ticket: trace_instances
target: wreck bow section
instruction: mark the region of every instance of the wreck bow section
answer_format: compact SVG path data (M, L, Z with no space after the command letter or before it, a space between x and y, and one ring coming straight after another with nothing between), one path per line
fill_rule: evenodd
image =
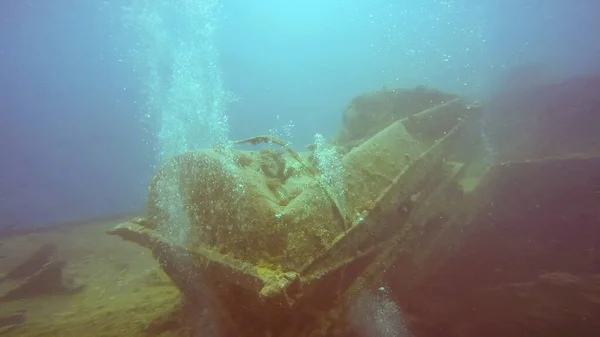
M110 232L150 249L186 299L186 311L209 307L224 335L247 336L332 336L349 332L344 318L350 304L361 290L376 285L399 254L415 250L429 234L432 221L459 223L466 227L476 211L476 207L465 207L479 180L472 179L470 189L463 186L465 175L478 166L482 149L478 126L481 108L452 95L418 89L395 94L398 114L370 125L367 131L355 128L364 117L352 110L360 104L353 101L344 118L344 127L331 146L339 156L341 168L337 181L344 183L341 189L331 185L318 163L320 149L297 153L279 140L266 136L242 141L251 144L266 142L272 145L259 151L226 151L218 148L181 154L171 159L161 167L151 182L148 204L148 216L120 224ZM419 250L424 259L428 252Z

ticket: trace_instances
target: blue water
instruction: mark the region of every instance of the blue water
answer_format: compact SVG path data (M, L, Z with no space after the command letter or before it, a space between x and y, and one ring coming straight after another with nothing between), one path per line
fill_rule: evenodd
M239 139L261 134L275 134L300 149L314 141L315 133L330 137L338 127L344 105L355 95L383 88L427 86L483 100L495 92L500 78L515 66L533 64L543 70L543 76L556 80L600 71L600 42L595 33L600 31L600 5L584 0L560 1L509 0L459 1L338 0L324 1L237 1L233 0L191 1L144 0L126 1L3 1L0 5L0 227L39 226L108 216L143 209L149 179L158 163L168 155L226 140ZM143 18L148 25L140 28Z

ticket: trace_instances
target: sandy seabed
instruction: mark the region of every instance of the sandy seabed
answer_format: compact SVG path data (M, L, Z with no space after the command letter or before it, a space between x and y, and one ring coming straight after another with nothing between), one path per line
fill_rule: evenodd
M112 220L70 226L49 230L1 238L0 253L0 275L4 274L27 259L31 254L45 244L52 243L58 247L53 259L65 260L67 264L63 271L64 276L84 285L82 290L74 294L41 296L29 299L0 302L0 320L20 312L24 312L25 320L22 324L0 326L0 336L30 337L35 336L78 336L148 336L143 330L153 319L172 310L179 301L179 293L151 255L151 252L117 237L106 234L106 230L113 227L119 220ZM4 282L0 284L0 293L6 291L7 284Z

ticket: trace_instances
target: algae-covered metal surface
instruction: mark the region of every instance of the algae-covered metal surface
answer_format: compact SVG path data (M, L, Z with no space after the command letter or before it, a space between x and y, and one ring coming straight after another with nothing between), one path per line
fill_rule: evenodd
M456 185L468 162L457 160L456 144L463 142L472 122L480 117L480 108L456 97L394 121L367 139L339 148L341 189L325 179L314 158L318 153L297 153L273 137L257 137L242 142L252 143L267 142L275 146L255 151L212 149L180 154L164 164L152 181L148 201L148 216L121 224L109 232L149 248L187 300L182 311L203 307L212 311L225 335L246 336L326 336L346 333L345 315L349 304L362 288L373 285L396 255L419 239L413 234L425 228L430 212L444 209L447 186ZM164 205L169 202L169 192L175 186L182 216L175 220ZM186 227L184 235L173 235L174 221L183 221L177 225Z

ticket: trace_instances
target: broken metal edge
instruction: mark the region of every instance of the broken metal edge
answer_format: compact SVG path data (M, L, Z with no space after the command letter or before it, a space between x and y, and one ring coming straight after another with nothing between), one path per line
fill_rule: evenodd
M179 244L165 241L151 230L132 221L120 224L106 233L119 236L124 240L133 242L152 251L163 267L166 262L178 263L170 260L183 254L192 259L192 267L200 267L204 278L214 280L216 274L221 278L226 278L232 283L242 287L256 294L260 294L261 300L266 301L284 294L292 284L299 282L300 277L296 272L275 270L264 267L252 265L246 262L234 259L216 252L201 248L189 249Z
M377 208L386 197L397 188L400 183L404 181L402 178L411 172L425 166L432 161L444 161L441 157L441 148L446 140L450 139L455 133L466 125L468 120L478 115L469 111L465 111L463 118L441 138L438 140L401 172L395 178L388 188L380 195L374 207ZM360 236L361 231L367 230L373 213L370 210L363 221L354 221L350 228L339 235L329 247L320 255L312 259L300 268L300 273L303 274L311 273L311 271L318 270L320 265L330 257L343 250L345 245L356 236ZM446 104L455 104L460 101L455 99Z

